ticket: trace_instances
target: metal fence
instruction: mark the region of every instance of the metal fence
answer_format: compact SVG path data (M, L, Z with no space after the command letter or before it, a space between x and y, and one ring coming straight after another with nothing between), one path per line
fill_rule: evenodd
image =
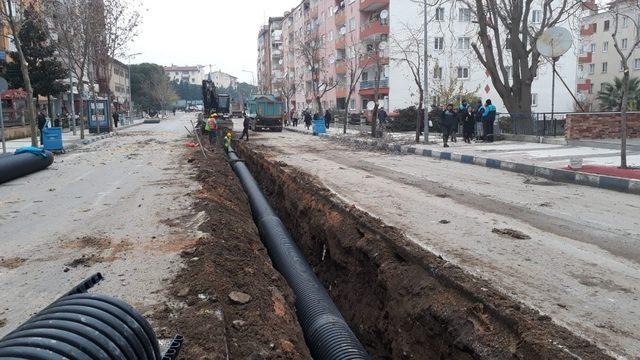
M497 118L498 122L495 126L499 126L500 132L518 135L553 136L565 136L566 116L571 113L541 113L498 113Z

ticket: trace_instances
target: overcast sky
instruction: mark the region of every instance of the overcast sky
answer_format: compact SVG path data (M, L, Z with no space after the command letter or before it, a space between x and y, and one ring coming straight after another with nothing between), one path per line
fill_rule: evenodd
M145 0L144 5L146 9L139 36L131 47L130 53L143 53L133 59L131 63L149 62L165 65L213 65L213 70L221 70L237 77L246 82L251 82L252 75L241 70L256 71L257 49L257 34L261 26L269 16L279 16L299 3L298 0Z

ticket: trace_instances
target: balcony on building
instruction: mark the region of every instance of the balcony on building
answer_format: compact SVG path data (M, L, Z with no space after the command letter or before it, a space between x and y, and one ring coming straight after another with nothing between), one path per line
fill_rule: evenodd
M389 24L387 20L376 20L361 24L360 33L360 39L366 39L370 37L384 34L389 35Z
M347 97L347 86L338 86L335 88L336 94L336 98L343 98Z
M345 49L346 47L346 36L344 35L339 35L336 37L335 44L335 48L338 49Z
M372 12L380 10L384 8L388 8L389 6L390 0L360 0L360 11L365 12Z
M597 24L595 23L593 23L586 26L581 26L580 31L580 35L583 36L589 36L595 34L597 30Z
M592 52L588 52L586 55L582 56L579 57L578 62L581 64L587 63L591 63L592 61Z
M336 28L339 28L346 23L346 10L345 12L344 8L340 8L335 12L335 16L334 14Z
M344 59L337 59L335 63L335 70L336 74L345 74L346 72L346 64Z
M368 80L366 81L361 81L359 88L359 94L362 96L374 96L376 91L376 84L375 80ZM379 80L378 91L378 96L384 96L389 94L389 80L385 78Z
M381 52L377 53L371 53L365 54L361 57L360 62L360 67L364 68L377 65L378 63L382 66L387 65L390 63L388 54L385 52Z

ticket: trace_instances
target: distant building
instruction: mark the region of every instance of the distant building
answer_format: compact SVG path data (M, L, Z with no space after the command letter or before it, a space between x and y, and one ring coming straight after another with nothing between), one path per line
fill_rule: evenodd
M203 66L198 65L194 66L178 66L173 65L164 67L165 73L169 77L170 81L174 81L183 82L185 81L195 85L200 85L204 79Z
M205 78L210 79L215 83L217 87L228 88L230 87L234 89L237 88L237 78L229 74L225 73L221 71L215 71L206 75Z
M110 81L109 86L112 102L114 106L117 110L128 110L129 106L129 67L125 64L115 59L112 59Z

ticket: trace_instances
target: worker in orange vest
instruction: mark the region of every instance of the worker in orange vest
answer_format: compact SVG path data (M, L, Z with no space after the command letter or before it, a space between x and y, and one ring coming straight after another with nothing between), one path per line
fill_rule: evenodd
M205 128L209 133L209 137L210 145L214 145L215 144L217 139L218 125L218 119L217 121L218 115L214 113L210 115L210 116L205 127Z

